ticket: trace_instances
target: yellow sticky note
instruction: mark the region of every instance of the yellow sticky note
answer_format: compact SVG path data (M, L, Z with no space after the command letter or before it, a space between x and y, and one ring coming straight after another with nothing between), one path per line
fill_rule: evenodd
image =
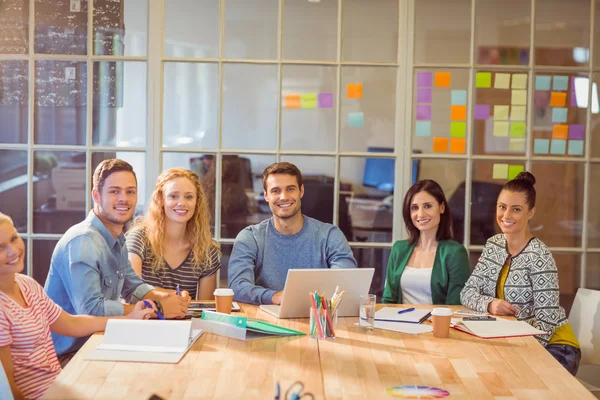
M493 179L500 179L504 180L507 179L508 175L508 164L493 164Z
M495 76L494 84L494 88L501 89L508 89L510 85L510 74L504 73L496 73Z
M507 137L509 132L509 123L504 121L494 121L494 127L493 136L503 137Z
M526 106L514 106L514 104L511 108L511 112L510 117L511 121L525 121L526 119Z
M509 144L509 150L512 151L519 151L521 152L525 150L525 139L519 138L511 138Z
M499 121L504 121L508 120L509 110L509 106L501 105L497 105L495 106L494 107L494 120Z
M513 105L526 105L527 101L527 91L525 90L512 90L511 103Z
M512 89L526 89L527 85L527 78L528 78L527 74L513 74L512 77Z

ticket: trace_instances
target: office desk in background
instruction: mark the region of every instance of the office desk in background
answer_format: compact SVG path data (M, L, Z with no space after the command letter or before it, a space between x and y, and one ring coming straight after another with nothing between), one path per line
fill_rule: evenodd
M434 339L430 333L413 336L389 331L377 330L367 334L359 332L356 318L339 318L336 339L318 341L307 336L266 339L245 342L205 333L178 364L156 364L85 361L83 356L101 342L102 334L93 335L59 376L43 398L48 399L147 399L154 393L166 399L272 399L276 381L286 390L295 380L301 380L316 399L392 399L385 392L385 388L401 385L422 385L438 387L449 391L452 399L595 399L592 395L573 377L532 337L484 340L451 329L450 339ZM242 314L308 332L308 319L277 320L253 306L242 304Z

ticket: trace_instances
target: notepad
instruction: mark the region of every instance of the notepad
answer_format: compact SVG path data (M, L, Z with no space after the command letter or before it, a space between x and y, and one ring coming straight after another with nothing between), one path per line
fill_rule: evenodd
M467 321L463 320L457 321L452 320L452 327L456 329L475 336L486 339L495 338L545 335L547 333L532 326L524 321L514 321L498 318L494 321Z
M103 340L95 349L86 355L86 360L117 361L164 363L178 363L184 355L201 335L203 330L192 329L192 321L133 320L115 319L109 319Z
M414 309L413 311L402 313L398 312L406 308L384 307L375 312L375 321L382 321L401 322L408 323L417 324L421 323L427 319L431 313L431 309Z

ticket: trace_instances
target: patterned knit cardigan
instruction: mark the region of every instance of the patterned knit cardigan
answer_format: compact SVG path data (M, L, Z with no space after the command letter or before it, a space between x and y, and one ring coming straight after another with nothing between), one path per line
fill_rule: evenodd
M547 335L537 336L538 341L545 347L553 334L555 329L567 323L565 311L559 304L559 284L556 264L549 250L539 239L533 237L523 250L512 258L509 272L505 282L504 291L504 298L518 309L517 319L525 321L536 328L547 332ZM496 298L498 280L501 270L509 256L507 249L506 239L503 234L497 234L488 240L473 272L461 292L461 302L465 307L482 312L487 312L489 304Z

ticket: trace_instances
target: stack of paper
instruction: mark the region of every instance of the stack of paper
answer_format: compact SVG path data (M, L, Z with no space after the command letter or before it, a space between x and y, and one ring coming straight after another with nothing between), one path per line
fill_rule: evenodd
M463 320L459 321L452 321L453 328L481 338L496 338L511 337L526 336L545 335L546 332L538 329L523 321L515 321L498 318L494 321L467 321Z

